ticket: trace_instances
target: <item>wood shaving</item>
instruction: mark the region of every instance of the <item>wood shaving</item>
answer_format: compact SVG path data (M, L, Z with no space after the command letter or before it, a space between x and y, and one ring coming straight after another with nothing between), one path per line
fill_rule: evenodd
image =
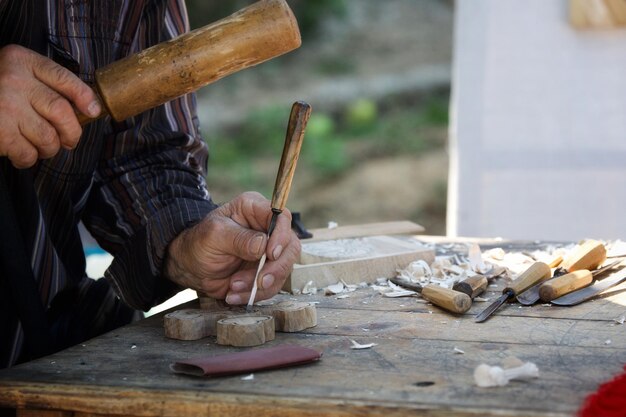
M317 292L317 286L316 288L313 284L313 282L312 280L308 282L307 282L303 288L301 292L302 294L307 295L315 295Z
M334 229L338 227L338 223L333 221L329 221L328 224L328 229Z
M326 287L325 286L324 291L325 295L335 295L344 292L344 288L345 288L343 283L340 282Z
M478 297L480 296L473 298L473 301L478 302L487 302L491 299L489 298Z
M456 347L454 347L454 353L457 354L464 354L466 353L462 350Z
M618 324L623 325L626 320L626 315L623 315L617 318L613 319L614 322Z
M468 250L468 256L470 265L472 270L480 274L484 274L492 268L486 264L483 260L481 250L478 244L472 244Z
M413 291L409 290L392 290L394 291L384 292L382 295L385 297L392 298L407 297L416 295L417 293Z
M254 374L250 374L246 376L239 378L243 381L255 380L254 379Z
M508 384L510 380L525 380L533 378L537 378L539 374L537 366L534 363L528 362L518 367L506 369L496 366L490 366L486 364L481 364L474 370L474 379L477 386L482 387L489 387L504 386Z
M372 347L377 345L376 343L362 344L359 343L354 340L350 340L352 344L351 349L361 350L359 349L367 349L372 348Z
M348 298L351 296L348 294L341 294L334 298L337 299L343 299Z

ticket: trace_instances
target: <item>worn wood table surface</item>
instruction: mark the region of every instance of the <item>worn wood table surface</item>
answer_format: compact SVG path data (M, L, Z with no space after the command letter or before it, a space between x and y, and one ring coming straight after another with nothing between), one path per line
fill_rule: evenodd
M575 414L587 394L595 391L600 384L620 372L626 361L626 327L613 320L626 313L626 292L612 291L612 295L569 308L542 305L520 308L518 304L505 305L485 323L476 324L472 318L488 304L476 302L466 315L454 316L416 298L385 298L370 288L362 288L344 299L321 295L296 297L301 300L318 301L318 327L296 334L280 334L266 346L294 343L324 351L319 363L278 370L256 373L253 380L242 380L242 376L205 378L176 375L169 370L169 364L181 358L229 353L244 349L215 345L215 337L189 342L169 340L163 336L162 315L156 316L109 333L54 355L0 372L0 406L18 407L18 415L71 416L119 415L126 416L386 416L566 416ZM473 369L481 363L499 365L508 355L536 363L540 372L540 378L496 388L478 388L473 382ZM351 341L378 344L368 350L351 350ZM496 281L498 287L490 287L486 296L493 299L504 283ZM505 243L491 243L509 250ZM517 243L530 248L537 244Z

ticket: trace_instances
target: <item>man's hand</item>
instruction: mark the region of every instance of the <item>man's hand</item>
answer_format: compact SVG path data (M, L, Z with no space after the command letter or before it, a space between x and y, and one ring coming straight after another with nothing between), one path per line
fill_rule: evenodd
M27 168L33 166L38 159L50 158L57 154L60 148L73 149L78 143L82 130L73 108L91 117L97 117L102 109L93 90L70 71L51 60L23 47L15 45L9 45L0 49L0 156L7 156L16 168Z
M228 304L237 305L248 303L258 261L265 252L268 259L259 276L257 301L269 298L278 293L300 255L300 242L291 229L291 214L287 209L278 216L276 227L268 243L266 232L271 218L270 202L258 193L247 192L239 196L208 214L204 220L195 226L183 232L170 244L164 270L167 277L178 284L201 292L216 299L225 299Z

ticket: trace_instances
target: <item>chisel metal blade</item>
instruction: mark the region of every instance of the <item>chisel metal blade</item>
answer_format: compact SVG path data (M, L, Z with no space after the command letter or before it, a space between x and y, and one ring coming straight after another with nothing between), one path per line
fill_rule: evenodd
M594 284L563 296L551 301L552 304L563 306L569 306L576 305L595 297L602 293L604 291L625 281L626 281L626 269L622 269L601 280L597 280Z
M475 322L478 323L485 321L489 316L507 301L510 297L514 296L514 291L510 291L503 294L495 301L483 311L475 317Z

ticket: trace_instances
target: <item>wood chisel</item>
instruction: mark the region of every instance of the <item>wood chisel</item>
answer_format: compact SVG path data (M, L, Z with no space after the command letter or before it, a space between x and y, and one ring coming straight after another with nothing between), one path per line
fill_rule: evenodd
M588 240L576 246L568 256L559 264L552 277L553 279L566 274L579 270L594 270L606 260L606 248L602 243L594 240ZM539 291L544 282L540 282L522 293L517 295L516 300L523 305L532 305L540 299ZM562 285L572 279L577 277L571 275L568 279L559 281L558 285ZM580 286L586 278L579 273L578 281Z
M484 292L490 281L506 272L506 268L498 266L494 266L486 274L478 274L467 278L454 284L452 288L454 290L467 294L472 300Z
M437 306L454 313L461 314L466 312L470 309L472 302L471 298L467 294L447 288L444 288L434 284L430 284L423 286L403 278L396 277L390 279L391 282L404 288L420 293L422 297Z
M298 101L293 104L289 118L284 145L271 201L271 207L272 215L267 235L270 237L276 225L277 218L285 208L292 182L304 137L305 128L311 113L311 106L304 102ZM259 262L255 277L251 294L246 309L250 313L255 300L258 285L259 275L266 260L266 254L264 253Z
M622 262L622 260L618 260L601 268L591 271L584 269L571 272L549 280L541 284L538 291L540 299L545 302L548 302L577 290L583 288L592 283L593 278L613 268Z
M610 288L626 281L626 269L623 268L603 279L597 281L593 284L555 299L551 301L551 304L562 306L569 306L578 304L593 298Z
M546 263L540 262L535 262L525 271L518 277L512 281L511 285L505 288L502 295L493 303L482 312L475 317L475 322L483 322L495 311L509 299L524 291L534 285L538 282L543 281L550 277L551 271L550 267Z

